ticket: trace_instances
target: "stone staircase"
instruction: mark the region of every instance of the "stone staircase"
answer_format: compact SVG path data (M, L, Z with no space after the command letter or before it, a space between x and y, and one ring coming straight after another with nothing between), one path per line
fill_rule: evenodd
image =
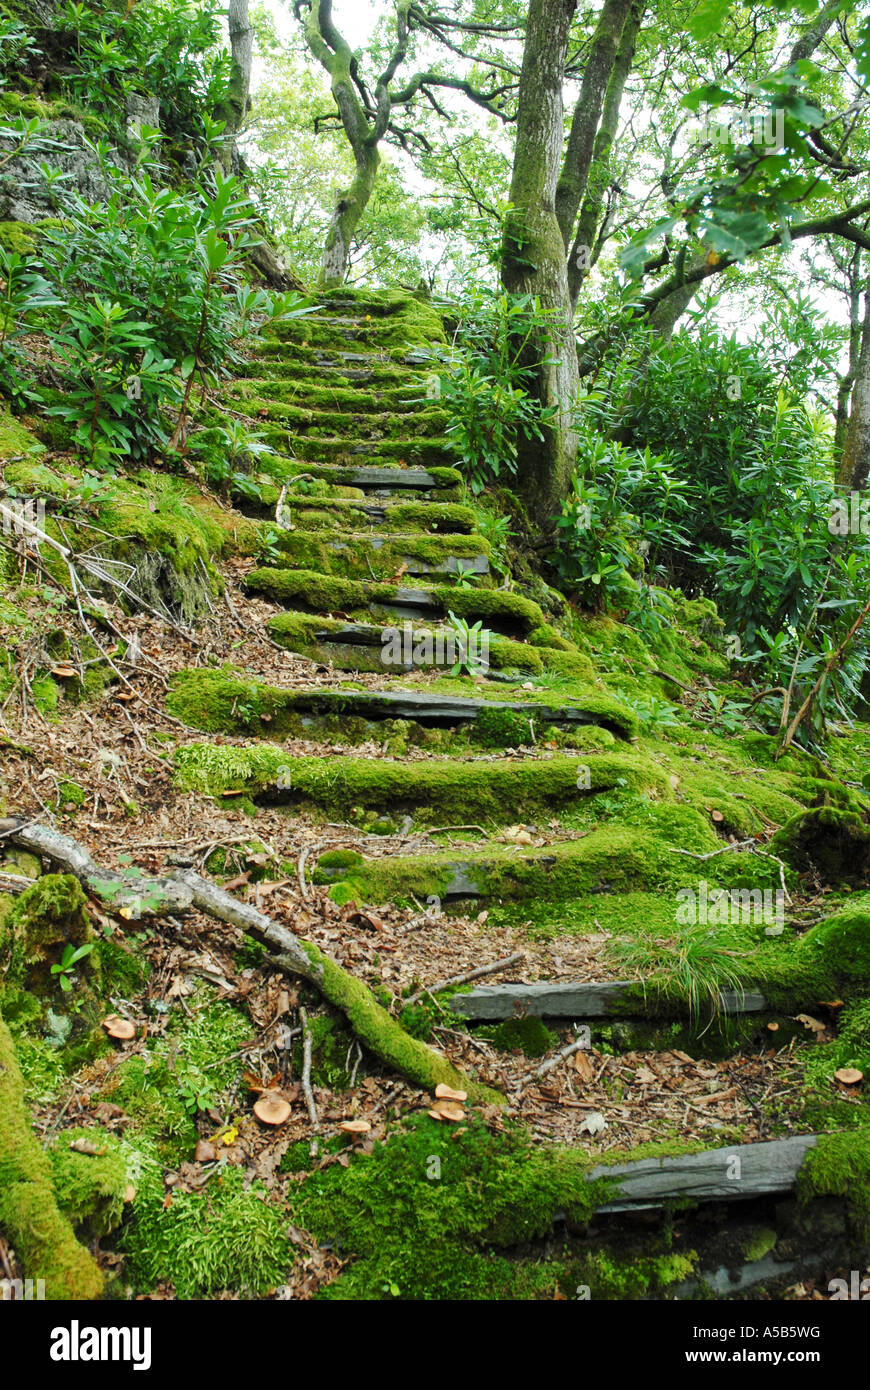
M438 398L437 358L447 345L439 316L405 295L343 293L265 344L226 393L227 405L256 424L272 451L258 460L259 500L238 495L234 505L259 520L264 554L244 578L249 595L268 606L267 629L276 644L317 666L297 667L287 686L252 679L244 669L189 668L172 678L168 711L215 740L190 742L175 751L176 785L247 813L255 837L258 816L283 808L329 826L307 872L338 904L415 906L434 932L455 912L476 916L485 905L496 957L499 926L550 940L672 937L679 891L704 881L729 889L746 883L773 891L782 884L779 858L727 852L730 840L751 843L823 798L840 805L845 790L797 752L777 765L757 740L715 738L681 719L667 739L643 718L643 694L656 687L650 650L624 629L620 649L606 620L583 650L580 627L556 620L543 584L536 599L508 587L483 533L488 511L466 497ZM472 1030L488 1020L537 1025L544 1016L567 1030L583 1017L592 1049L636 1046L654 1057L677 1040L704 1058L767 1048L773 1029L797 1035L788 1015L806 1006L807 977L752 927L727 930L731 955L751 959L749 973L723 988L713 1018L691 1015L685 999L654 978L642 984L617 979L605 968L598 980L532 979L515 968L467 992L430 1001L442 1019ZM719 1147L686 1160L676 1137L673 1155L624 1165L648 1207L662 1204L676 1191L700 1201L788 1192L814 1135L744 1145L738 1153L758 1183L723 1189ZM687 673L715 671L717 658L700 636L666 638ZM446 658L475 629L487 652L483 664ZM611 685L595 671L602 650ZM400 1017L412 1027L410 1002Z

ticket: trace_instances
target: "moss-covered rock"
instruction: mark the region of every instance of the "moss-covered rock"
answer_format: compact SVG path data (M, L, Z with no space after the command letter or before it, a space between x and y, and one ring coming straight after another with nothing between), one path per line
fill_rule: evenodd
M91 1299L99 1297L104 1283L101 1272L89 1253L76 1241L70 1222L60 1213L53 1185L50 1162L34 1136L24 1107L23 1082L9 1030L0 1017L0 1230L15 1248L28 1279L44 1279L47 1299Z
M826 805L801 812L790 818L773 839L771 849L799 869L815 868L828 883L836 884L848 878L866 882L870 869L870 827L858 813L835 806Z

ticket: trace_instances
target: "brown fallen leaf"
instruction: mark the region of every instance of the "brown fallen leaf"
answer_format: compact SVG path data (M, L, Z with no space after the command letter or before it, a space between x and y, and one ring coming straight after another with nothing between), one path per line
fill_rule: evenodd
M106 1151L105 1146L99 1144L94 1141L81 1137L69 1143L69 1150L85 1155L95 1157L104 1155Z
M211 1143L204 1139L200 1139L195 1146L194 1157L195 1161L200 1163L217 1161L218 1157L217 1151Z
M585 1052L581 1050L574 1054L574 1068L580 1080L586 1082L591 1082L594 1078L594 1068L589 1057Z

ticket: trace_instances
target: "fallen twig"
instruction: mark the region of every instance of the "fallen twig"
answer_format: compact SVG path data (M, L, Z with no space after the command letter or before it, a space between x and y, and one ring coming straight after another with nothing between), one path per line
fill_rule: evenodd
M491 964L478 967L464 973L449 977L437 983L420 990L406 1001L406 1005L414 1004L425 992L431 996L447 988L467 983L477 979L497 973L524 960L526 955L522 952L518 952Z
M301 1084L311 1124L316 1131L319 1127L319 1121L311 1083L312 1053L312 1036L305 1009L300 1008L300 1021L302 1026L303 1044L303 1068L301 1080Z

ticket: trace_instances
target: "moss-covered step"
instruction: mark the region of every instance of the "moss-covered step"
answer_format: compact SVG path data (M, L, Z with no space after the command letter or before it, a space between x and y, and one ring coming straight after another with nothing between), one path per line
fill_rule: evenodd
M670 792L667 780L656 765L620 752L595 755L579 777L577 758L525 759L500 758L405 761L364 757L289 757L279 746L262 743L248 746L188 745L175 754L176 782L180 789L201 791L215 796L244 791L253 802L290 806L309 805L343 818L354 808L416 813L433 824L450 824L461 807L462 814L500 823L553 808L571 806L589 796L628 784L664 797Z
M266 378L277 383L289 383L294 387L313 383L319 387L365 386L375 390L394 388L417 389L432 372L374 356L350 361L324 360L323 354L302 354L296 357L288 357L285 344L264 342L256 345L252 357L235 369L239 378Z
M280 646L316 661L328 663L344 671L392 674L438 669L450 672L457 663L463 647L454 626L423 627L406 622L401 627L345 622L339 619L316 618L298 612L274 615L268 622L269 633ZM488 642L486 673L515 672L521 675L540 675L544 667L543 654L527 644L492 634ZM531 737L527 723L518 741L527 742ZM554 654L557 662L564 659L564 653ZM585 667L580 666L577 673L586 676ZM586 662L577 654L577 663Z
M462 484L462 476L456 468L439 466L426 469L397 467L393 465L327 464L288 458L280 455L270 455L262 461L265 476L282 482L303 476L334 485L352 487L364 492L387 497L394 493L440 493L443 498L448 499L458 494Z
M544 616L538 604L522 595L502 590L472 588L462 589L449 585L419 587L340 578L312 570L256 568L247 575L246 586L253 592L262 592L300 612L321 613L340 612L362 617L370 610L375 616L400 617L404 619L445 617L451 612L471 623L482 622L484 626L510 637L523 637L545 629Z
M649 893L668 895L668 918L675 917L678 889L697 885L698 866L672 848L689 845L700 854L716 848L718 840L699 815L689 808L666 802L663 791L658 802L651 802L650 830L615 824L599 825L578 840L556 841L542 848L499 843L419 854L398 854L366 859L355 853L337 862L327 855L314 867L315 880L333 884L336 900L374 904L392 902L409 905L433 895L444 901L483 898L506 904L537 903L564 910L560 918L593 928L595 898L605 890L610 894ZM734 886L746 864L733 862L741 856L717 855L704 865L706 879L715 885ZM763 861L753 872L753 886L776 887L779 882L777 865ZM812 966L832 952L813 948L805 951L800 959ZM801 972L798 996L815 997ZM643 783L647 764L627 774ZM767 972L764 983L769 998L771 993ZM599 785L600 774L592 777L593 788ZM586 906L575 910L575 904L585 899ZM789 960L789 972L799 963ZM593 769L598 757L588 759Z
M250 411L259 417L294 431L308 440L335 437L376 445L382 439L414 439L418 437L441 437L449 424L449 417L446 411L422 402L400 411L386 412L383 407L379 413L356 410L353 402L343 409L336 406L315 408L307 404L309 398L306 392L304 404L250 398L245 402Z
M334 306L272 328L269 334L281 342L333 346L344 342L376 345L382 351L404 354L412 347L443 348L447 345L442 318L430 304L409 300L390 313L375 314L362 311L362 306L349 312L336 312Z
M406 439L385 438L368 441L357 441L344 435L330 436L314 436L289 430L273 425L266 425L257 430L266 444L277 452L286 454L309 463L362 463L367 460L367 466L404 467L450 466L455 456L449 440L442 435L428 437L424 435Z
M229 732L259 724L275 733L301 731L311 717L329 715L373 721L405 719L424 726L450 728L456 725L486 723L494 728L501 721L516 735L518 722L534 721L536 728L597 726L622 739L634 736L637 718L614 697L594 691L563 706L534 702L490 700L410 690L379 691L338 688L286 689L244 679L231 670L195 668L177 673L171 678L168 708L179 719L206 732ZM670 786L663 772L653 782ZM492 764L476 764L483 776ZM578 780L576 759L572 762L574 783Z
M452 576L462 573L481 575L488 573L489 543L481 537L428 535L384 536L323 530L309 534L298 531L282 531L273 537L273 543L294 567L320 571L324 575L387 580L404 574L417 575Z
M616 1189L597 1209L604 1212L635 1211L664 1205L672 1201L700 1201L742 1200L791 1192L798 1184L801 1170L808 1155L820 1141L818 1136L809 1134L697 1152L597 1165L589 1170L589 1181L605 1179Z
M377 392L362 385L321 384L323 379L299 381L264 376L231 381L223 388L223 396L227 401L249 403L252 409L281 402L297 406L302 405L315 410L334 410L362 414L390 412L394 415L401 415L415 411L437 397L438 383L432 378L410 378L402 385L383 385Z
M622 981L602 983L569 982L565 983L504 984L478 987L468 992L455 994L448 999L448 1007L456 1014L473 1021L503 1020L521 1016L582 1019L622 1018L633 1013L647 1015L655 1013L655 992L645 999L637 983ZM720 1011L726 1014L759 1013L766 1008L765 996L755 989L727 989L720 992L718 1003Z
M336 529L340 527L350 532L356 532L367 526L389 533L406 534L416 531L441 534L468 535L475 531L476 519L472 508L456 503L363 501L350 499L310 497L288 494L283 505L283 525L309 530Z

